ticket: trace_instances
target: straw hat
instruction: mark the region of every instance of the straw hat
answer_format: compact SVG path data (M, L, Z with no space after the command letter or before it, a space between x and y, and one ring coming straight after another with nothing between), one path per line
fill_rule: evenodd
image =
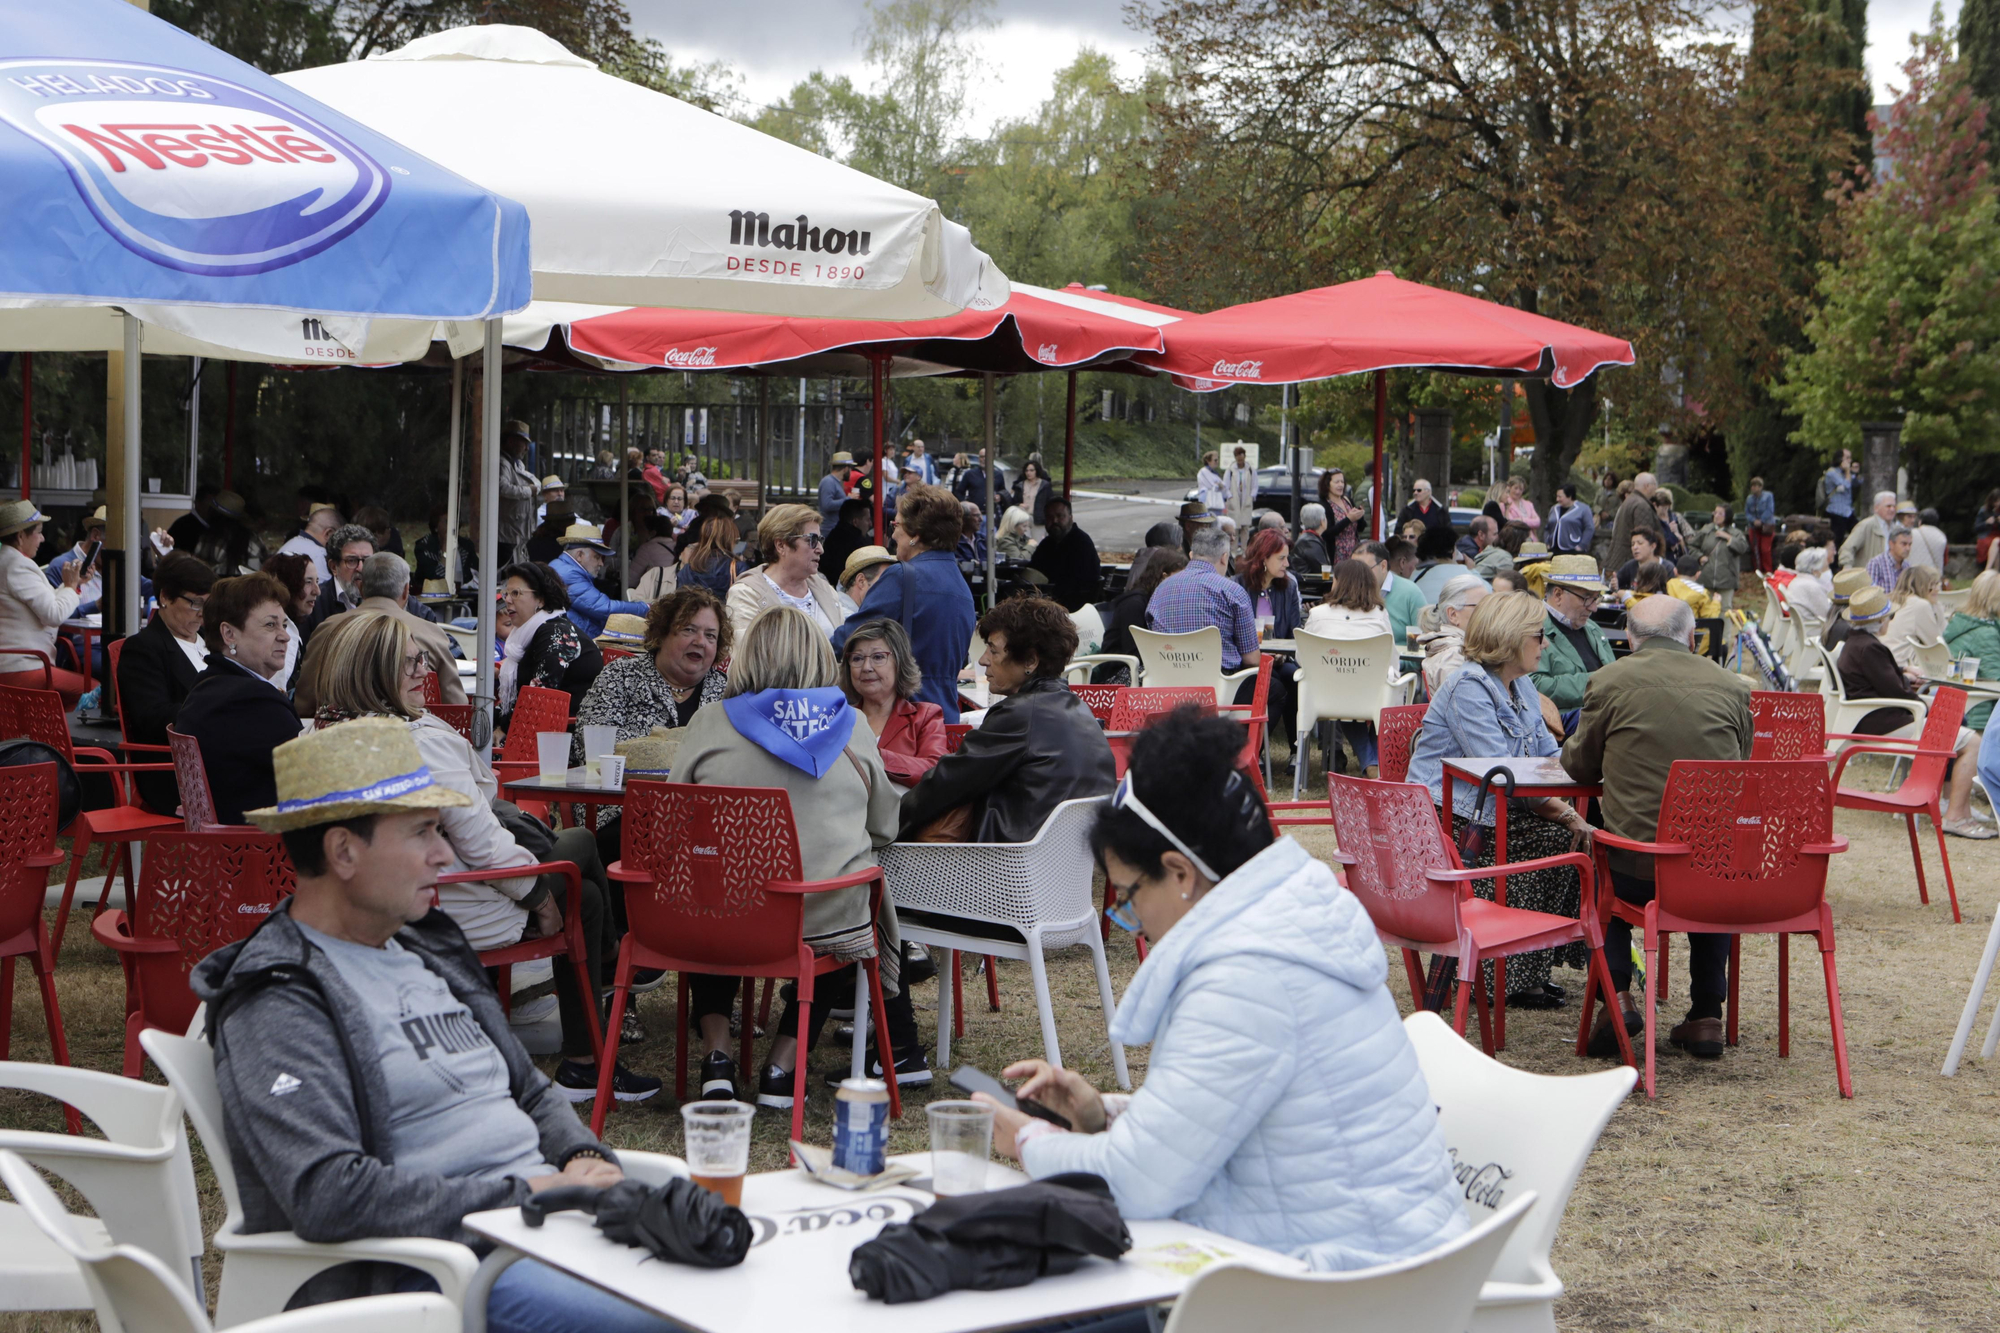
M246 817L266 831L277 833L373 814L389 814L467 806L470 798L436 783L419 754L406 722L388 718L361 718L310 732L273 750L277 805L246 812Z
M881 565L896 563L896 557L881 545L869 545L857 549L848 558L836 582L844 587L859 573Z
M1184 521L1190 521L1202 523L1214 522L1214 516L1210 514L1205 504L1199 501L1189 501L1182 504L1179 511L1179 518Z
M642 645L646 629L646 618L628 613L614 613L607 618L604 628L596 638L597 644L624 648Z
M1912 514L1920 514L1919 510L1913 501L1905 499L1899 502L1894 512L1897 517L1905 513Z
M830 460L829 467L854 466L854 456L849 451L840 451L833 454Z
M230 490L224 490L216 495L212 502L216 511L232 518L242 518L248 505L240 494Z
M1888 598L1878 587L1871 584L1852 595L1843 614L1851 622L1857 624L1871 623L1890 614L1891 609Z
M543 478L540 483L539 494L546 494L551 491L559 490L566 491L567 485L565 481L558 476L552 474Z
M37 523L47 521L47 515L41 513L31 500L13 500L0 505L0 537L11 536Z
M611 548L602 541L602 529L592 524L579 522L571 525L565 530L560 540L560 545L566 549L577 546L585 546L607 555L611 553Z
M1528 563L1549 560L1551 552L1545 543L1530 540L1524 541L1514 559L1517 567Z
M1837 573L1832 580L1831 601L1845 605L1855 593L1864 588L1872 586L1872 581L1864 569L1849 569Z
M100 505L95 510L85 521L83 526L87 529L94 526L100 528L108 528L108 511L107 506Z
M1571 553L1553 556L1542 571L1545 582L1592 592L1601 592L1604 587L1599 566L1591 555Z

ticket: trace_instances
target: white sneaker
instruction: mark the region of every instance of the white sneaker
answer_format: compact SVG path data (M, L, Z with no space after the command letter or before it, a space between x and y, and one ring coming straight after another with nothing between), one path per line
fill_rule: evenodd
M1975 818L1968 818L1963 820L1948 820L1942 825L1943 832L1949 835L1975 840L1989 840L2000 836L2000 832L1993 827Z
M532 1000L514 1004L509 1015L510 1025L516 1027L533 1027L557 1017L559 1004L556 996L551 994Z

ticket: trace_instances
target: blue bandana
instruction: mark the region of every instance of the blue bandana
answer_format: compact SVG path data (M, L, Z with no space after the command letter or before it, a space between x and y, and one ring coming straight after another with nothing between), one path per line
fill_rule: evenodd
M852 733L856 713L838 687L807 690L771 689L724 700L723 708L740 735L774 757L819 779L839 757Z

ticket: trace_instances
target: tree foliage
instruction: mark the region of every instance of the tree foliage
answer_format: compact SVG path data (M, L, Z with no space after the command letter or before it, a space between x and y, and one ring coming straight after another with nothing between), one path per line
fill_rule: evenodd
M1879 152L1888 165L1880 178L1840 200L1842 235L1836 261L1823 266L1817 290L1820 306L1805 327L1811 348L1790 358L1778 395L1801 419L1793 438L1824 458L1855 444L1863 421L1901 420L1905 449L1931 471L1995 449L2000 436L2000 213L1987 156L1987 107L1973 90L1965 64L1954 58L1942 21L1936 19L1903 69L1909 84L1878 129Z

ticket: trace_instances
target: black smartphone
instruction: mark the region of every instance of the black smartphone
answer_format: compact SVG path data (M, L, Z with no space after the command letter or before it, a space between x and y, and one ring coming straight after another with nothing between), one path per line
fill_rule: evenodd
M88 544L83 553L79 567L81 577L88 577L89 572L102 547L102 541L98 540Z
M956 1087L968 1093L986 1093L1001 1105L1049 1122L1065 1130L1073 1128L1071 1122L1064 1116L1030 1099L1019 1098L998 1081L975 1067L961 1065L950 1077L950 1082Z

